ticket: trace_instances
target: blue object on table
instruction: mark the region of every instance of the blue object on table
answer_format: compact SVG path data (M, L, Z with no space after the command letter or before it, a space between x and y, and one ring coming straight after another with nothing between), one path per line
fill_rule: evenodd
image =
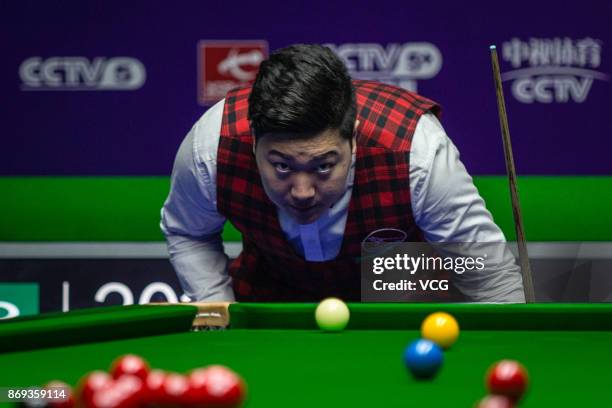
M417 378L421 379L432 378L438 371L442 365L443 361L443 354L442 350L438 345L431 341L423 339L419 339L414 341L408 345L404 351L404 363L411 373Z

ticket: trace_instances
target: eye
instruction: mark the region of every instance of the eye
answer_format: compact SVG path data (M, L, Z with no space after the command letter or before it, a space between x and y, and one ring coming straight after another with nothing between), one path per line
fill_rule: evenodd
M275 162L277 163L273 163L273 165L276 170L277 171L281 173L287 173L291 170L289 166L285 163L279 162Z
M317 168L317 172L322 174L329 173L332 169L334 166L334 164L330 163L326 163L319 165Z

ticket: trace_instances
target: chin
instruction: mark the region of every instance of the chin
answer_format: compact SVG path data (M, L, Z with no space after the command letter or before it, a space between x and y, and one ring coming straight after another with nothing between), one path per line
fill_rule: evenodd
M319 214L310 215L307 217L296 217L296 221L300 224L309 224L314 222L319 219L322 214L321 213L317 213Z

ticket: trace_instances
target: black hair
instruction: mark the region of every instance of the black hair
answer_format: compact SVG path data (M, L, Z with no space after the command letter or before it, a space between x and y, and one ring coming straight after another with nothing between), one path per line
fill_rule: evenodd
M317 134L329 129L338 129L343 138L352 140L356 111L355 95L350 76L342 60L326 47L314 44L297 44L276 51L261 64L249 98L248 116L256 140L265 134L274 133L289 133L301 137Z

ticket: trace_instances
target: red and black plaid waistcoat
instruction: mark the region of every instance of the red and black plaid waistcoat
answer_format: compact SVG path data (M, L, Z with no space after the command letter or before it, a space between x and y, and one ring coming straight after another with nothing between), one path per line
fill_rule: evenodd
M217 160L217 206L220 213L227 217L243 235L243 253L231 263L229 271L232 278L237 301L318 301L327 296L336 296L346 300L360 300L360 269L359 260L362 241L374 231L384 228L397 228L409 234L405 241L422 241L422 233L414 222L410 198L409 165L412 137L419 118L427 111L439 114L439 107L432 101L402 89L381 83L366 81L353 81L356 93L358 128L354 182L343 241L340 252L334 260L323 262L309 262L297 253L285 237L278 220L276 207L264 192L252 149L253 140L247 118L250 88L230 91L226 97Z

